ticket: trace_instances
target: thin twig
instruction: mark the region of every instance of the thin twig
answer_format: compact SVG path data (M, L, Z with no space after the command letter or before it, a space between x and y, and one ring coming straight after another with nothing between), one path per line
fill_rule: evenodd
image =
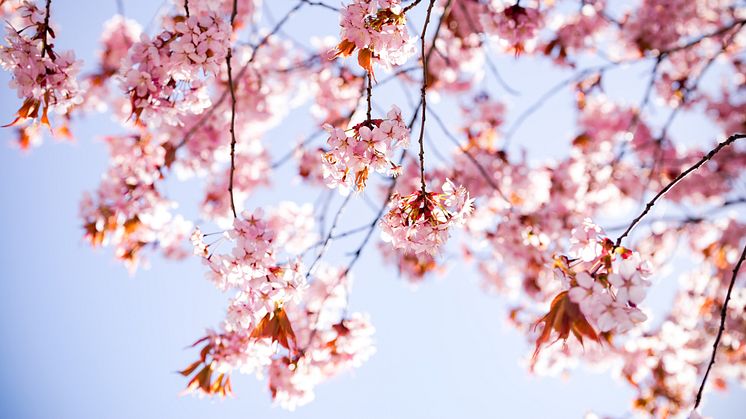
M661 198L671 189L689 174L697 169L715 156L720 151L734 142L739 139L746 138L746 134L739 134L732 134L730 137L709 152L693 165L681 173L656 194L646 205L645 209L636 217L622 234L615 241L614 247L619 247L622 241L631 231L653 207L657 201Z
M310 6L318 6L332 11L339 12L340 10L339 8L329 5L320 1L302 0L300 0L304 3Z
M517 96L521 93L514 89L504 80L490 56L491 51L488 43L484 39L484 34L479 31L471 15L471 13L466 6L465 2L459 0L458 5L465 18L466 21L472 31L478 35L479 48L480 46L484 53L484 57L488 67L491 71L496 80L502 87L505 91L512 95Z
M294 155L296 151L302 149L320 135L326 131L322 128L320 128L310 135L295 147L276 161L270 165L273 170L279 167L287 161ZM347 115L340 117L330 123L335 126L336 126L345 122L346 121L350 121L357 109L364 95L363 91L367 91L367 88L364 83L361 83L364 87L355 104Z
M723 333L725 329L725 325L728 305L731 297L732 290L736 281L740 268L746 257L746 247L745 245L740 256L740 257L733 270L733 274L730 281L724 302L721 309L721 315L719 327L713 346L712 355L696 397L694 409L695 408L699 407L704 388L711 369L715 362L718 347Z
M189 18L190 16L190 14L188 0L184 0L184 6L186 17ZM231 22L233 21L233 17L231 17ZM235 8L234 6L234 10L235 12Z
M485 180L506 202L510 203L510 201L484 167L469 151L467 148L461 145L456 137L450 131L438 114L431 110L430 112L434 119L448 139L463 153L464 153L473 165L477 168L481 175Z
M308 269L305 276L306 280L310 277L314 269L326 252L332 240L338 224L340 218L351 198L353 194L351 191L345 198L343 202L336 213L326 237L321 245L322 247Z

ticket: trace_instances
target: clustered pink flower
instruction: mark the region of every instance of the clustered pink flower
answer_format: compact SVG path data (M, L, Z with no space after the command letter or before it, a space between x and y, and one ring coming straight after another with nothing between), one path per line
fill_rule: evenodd
M647 318L638 307L645 297L650 283L647 279L648 271L639 254L623 248L618 248L609 254L610 242L600 235L601 231L587 220L582 229L576 229L572 239L579 248L578 260L592 267L591 271L579 271L580 264L571 266L575 274L574 278L564 277L572 283L568 293L571 301L579 305L581 310L588 320L601 332L623 333L631 329L635 324L643 322ZM607 265L609 256L611 260L611 266ZM561 275L569 274L559 269ZM591 253L595 253L594 258L589 258ZM608 266L599 268L602 263ZM571 251L570 257L574 256Z
M479 83L483 76L484 58L484 53L478 36L467 36L462 38L456 33L444 26L434 45L440 53L431 55L428 64L428 87L444 90L450 92L464 92L469 90Z
M270 229L262 211L251 213L246 211L234 220L232 229L223 234L223 238L235 243L232 250L225 254L210 253L205 255L203 243L198 235L192 235L195 252L204 256L204 261L211 269L210 277L219 289L226 290L232 288L236 288L251 295L251 303L257 305L253 320L249 319L252 324L260 319L277 305L281 306L287 299L293 299L305 285L303 276L298 274L303 267L295 263L282 266L278 263L274 229ZM266 310L262 311L263 306Z
M558 64L568 64L573 65L576 64L568 60L568 55L573 55L588 51L594 51L598 45L595 36L608 26L608 22L602 14L605 3L602 1L598 1L591 4L584 4L579 13L571 16L563 20L556 30L556 37L545 44L542 51L546 54L553 57Z
M369 358L375 351L372 339L374 329L367 317L360 313L353 313L332 326L318 331L313 345L307 349L306 355L295 361L287 357L274 359L269 369L269 387L275 402L287 410L293 410L297 407L307 404L315 398L314 389L320 382L345 370L358 367Z
M697 2L686 0L646 0L623 25L623 36L642 53L651 50L662 51L675 45L679 39L693 29L689 22L701 13L698 9Z
M110 108L118 113L128 106L126 99L119 94L119 89L116 90L117 95L111 95L110 87L108 82L120 73L129 53L129 49L140 39L142 29L138 22L116 15L105 22L100 41L102 48L99 54L99 66L95 72L84 77L81 84L81 89L83 93L83 102L81 106L81 110L95 110L103 112Z
M616 247L610 239L606 238L600 228L587 219L581 228L573 229L570 240L571 248L567 256L559 256L555 258L555 274L563 284L563 289L553 300L549 311L538 323L544 323L544 328L536 343L535 360L541 348L549 339L553 330L559 334L558 339L568 339L570 331L582 344L584 337L600 342L599 333L623 334L648 318L638 307L645 297L649 284L647 266L638 253L622 247Z
M220 289L237 291L230 302L221 332L208 331L208 335L194 344L204 343L199 359L180 372L186 376L193 376L186 391L199 391L206 394L225 396L231 394L230 374L234 371L268 376L268 384L273 400L283 408L291 410L314 399L314 387L323 381L344 371L359 366L374 353L372 338L374 330L367 317L360 313L346 314L348 285L347 272L322 264L316 267L309 286L302 263L291 258L288 263L279 263L280 251L287 250L286 241L294 235L311 237L313 220L286 222L299 208L293 204L285 204L267 218L261 212L243 213L234 222L234 227L211 244L205 244L206 236L197 229L192 236L195 253L210 267L210 277ZM218 254L213 251L223 239L235 243L228 253Z
M132 46L127 64L123 70L122 84L131 101L131 116L138 122L149 121L158 122L163 121L169 124L177 125L181 123L180 117L186 114L199 114L211 104L202 75L205 73L216 74L225 60L230 43L231 29L229 23L219 15L205 12L204 14L194 14L189 17L177 16L166 21L163 31L152 39L143 34L138 42Z
M531 48L530 42L533 42L538 34L539 29L543 26L543 17L541 13L538 9L530 7L525 7L515 4L506 7L494 4L489 13L484 14L480 17L486 33L497 36L500 42L504 44L507 50L514 51L516 55Z
M29 119L37 120L39 116L42 124L50 126L48 113L50 109L61 115L68 114L73 107L82 101L76 78L80 63L75 60L74 53L70 50L57 53L52 42L55 36L52 28L45 24L46 12L29 1L24 1L17 11L21 19L19 23L24 28L19 30L9 26L5 40L8 45L0 46L0 65L4 69L12 72L11 87L16 89L18 97L24 100L16 115L16 119L8 125L14 125Z
M401 0L355 0L343 8L340 19L341 31L340 36L342 40L337 47L337 55L348 56L358 49L358 62L369 74L373 74L373 62L388 69L395 65L402 65L415 51L415 47L406 27L406 17L401 6Z
M106 138L111 150L112 164L97 190L94 194L85 194L80 205L80 214L83 221L86 239L94 246L115 246L116 256L127 264L130 270L134 270L140 262L142 250L148 247L162 250L165 256L173 258L182 258L187 255L182 246L182 242L189 234L192 224L180 216L171 214L176 204L166 199L159 190L157 184L167 167L167 148L147 136L132 135Z
M345 67L335 68L330 66L313 75L313 81L316 87L315 102L311 108L312 114L320 120L322 124L329 124L336 127L340 127L347 124L350 114L356 107L362 95L361 90L363 83L363 78L356 75Z
M390 202L391 209L381 220L382 239L386 242L390 242L394 248L418 254L427 253L434 255L447 240L450 234L450 227L463 225L467 216L471 213L473 202L465 188L456 186L449 180L443 183L441 193L419 191L403 197L397 194L393 195Z
M103 47L100 53L100 71L96 76L100 78L97 82L103 82L106 78L110 77L119 72L123 62L126 58L130 47L138 41L142 32L142 29L138 22L124 17L120 15L116 15L105 22L103 31L100 41Z
M363 191L371 171L389 175L396 175L400 174L400 168L393 160L395 151L400 148L406 148L409 141L409 130L402 118L400 110L395 106L387 113L387 119L375 119L361 123L353 127L351 136L344 130L326 124L325 129L331 134L327 142L332 149L323 155L323 175L327 185L331 188L339 188L344 194L350 190Z

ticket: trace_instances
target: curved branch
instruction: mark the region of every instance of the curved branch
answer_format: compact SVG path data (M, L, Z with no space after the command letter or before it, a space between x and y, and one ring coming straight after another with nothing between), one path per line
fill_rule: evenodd
M746 134L738 133L732 135L727 139L709 152L693 165L681 173L655 195L646 205L645 209L637 216L620 236L616 240L614 246L615 248L620 246L622 241L631 231L649 212L653 207L657 201L661 198L671 189L688 175L697 169L715 156L721 150L739 139L746 138Z
M707 368L701 384L697 393L694 408L696 409L700 404L703 391L711 369L715 362L716 355L720 340L725 329L725 324L727 313L727 309L731 296L731 294L741 266L746 258L746 244L741 253L740 257L733 270L733 272L721 310L721 315L719 327L713 346L712 354Z

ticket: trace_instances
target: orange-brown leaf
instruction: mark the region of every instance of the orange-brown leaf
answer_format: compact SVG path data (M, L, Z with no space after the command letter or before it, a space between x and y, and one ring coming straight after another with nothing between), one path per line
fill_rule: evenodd
M335 54L332 58L336 58L340 56L346 57L351 55L355 51L356 47L355 43L347 39L343 39L337 46L335 49Z
M372 64L372 51L367 48L358 52L358 63L375 81L375 77Z
M295 336L287 315L283 308L278 308L272 313L266 314L256 326L251 334L251 338L270 338L273 342L277 342L281 345L289 350L294 350Z
M549 340L553 331L557 332L558 336L555 342L560 339L567 340L571 332L582 345L584 337L600 343L600 339L598 335L581 311L579 306L570 300L566 290L556 295L551 304L549 312L540 319L535 325L535 328L540 323L544 323L543 329L536 341L536 346L532 358L532 365L534 364L539 354L541 349Z

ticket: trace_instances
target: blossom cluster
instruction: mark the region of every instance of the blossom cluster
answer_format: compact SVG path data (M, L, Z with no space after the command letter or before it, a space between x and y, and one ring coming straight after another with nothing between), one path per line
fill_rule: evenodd
M19 24L24 29L19 29L9 26L5 40L8 44L0 46L0 67L12 73L11 87L16 89L18 97L24 100L14 119L9 125L14 125L29 119L36 121L39 117L42 124L50 126L49 114L50 110L62 115L68 114L70 110L82 101L76 77L80 67L72 51L55 52L53 41L55 34L47 18L47 11L40 9L31 1L24 1L16 12L20 18Z
M451 227L463 225L467 216L471 213L473 202L465 188L456 186L449 180L443 183L441 193L418 191L407 196L393 195L390 201L390 210L381 220L382 239L386 242L390 242L394 248L417 254L427 253L433 255L437 253L439 249L448 239Z
M401 0L355 0L343 8L340 19L341 31L340 36L342 40L336 47L336 56L348 56L358 49L358 64L372 76L374 63L388 69L395 65L402 65L415 51L415 47L406 26L406 17L401 6Z
M125 262L132 272L141 261L141 251L146 248L161 249L166 257L182 258L187 255L182 245L193 225L181 216L171 214L175 204L164 197L159 190L158 185L168 167L168 147L159 143L148 136L134 135L106 137L112 157L112 164L95 193L84 195L80 205L80 214L85 232L85 238L94 246L114 246L117 257Z
M538 9L531 7L525 7L515 4L509 6L493 4L489 14L485 14L480 16L482 24L486 33L496 36L505 49L510 51L514 51L516 55L533 48L533 44L540 28L543 26L543 17L541 13ZM496 1L492 3L501 3Z
M123 69L122 80L123 89L130 96L131 106L131 116L137 122L163 122L177 125L181 123L180 117L187 114L199 114L211 104L206 87L200 75L204 72L213 74L217 73L227 54L230 42L231 30L229 23L219 15L206 12L200 15L194 14L189 17L176 16L166 21L163 31L152 39L143 33L140 40L131 47L128 61Z
M402 118L400 110L394 106L388 113L386 119L376 119L363 122L353 127L351 136L344 130L328 125L324 128L331 134L327 142L331 149L323 155L323 175L327 185L331 188L338 188L345 194L350 190L363 191L371 171L389 175L398 175L400 171L400 166L393 162L394 152L398 149L407 147L409 140L409 130Z
M638 307L645 297L650 283L647 279L648 269L639 254L628 249L615 246L611 240L603 236L602 229L587 219L581 228L574 229L570 240L571 246L568 256L558 256L555 261L555 273L562 282L565 290L560 292L553 301L549 312L538 323L544 323L544 328L537 339L534 359L538 355L542 345L549 340L552 330L557 331L560 339L568 339L570 331L582 343L584 337L600 342L600 333L614 334L618 335L626 332L648 318Z
M720 309L746 229L739 211L746 200L739 185L746 159L743 143L732 144L665 193L665 215L650 213L627 238L636 251L617 245L586 217L618 218L700 160L712 147L676 141L680 116L700 112L717 126L719 138L746 131L743 12L730 0L646 0L622 10L603 0L572 2L488 0L401 1L397 0L350 0L338 10L327 2L298 2L274 28L262 28L260 0L173 1L159 28L145 35L136 22L117 16L105 23L97 65L76 83L77 63L70 52L57 53L47 11L26 0L0 1L0 16L10 24L5 46L0 47L0 64L12 73L11 86L24 102L15 119L22 148L38 144L51 111L62 115L54 136L69 135L66 123L92 109L109 109L132 132L103 138L110 149L110 163L96 191L83 197L80 210L85 238L94 247L109 245L130 270L146 262L149 251L162 251L166 257L184 258L183 242L194 229L164 192L171 176L202 184L201 217L227 231L191 234L194 250L205 262L210 280L229 296L224 319L194 345L201 346L198 359L180 373L190 378L187 390L222 396L231 395L234 372L265 377L274 402L290 410L309 402L320 382L359 365L373 354L373 327L366 315L349 311L350 267L326 265L328 247L366 234L353 263L379 227L381 257L413 285L447 269L449 260L473 262L486 290L509 296L509 321L536 345L530 367L537 374L564 373L581 362L607 368L633 386L635 408L652 416L675 415L690 408L719 324ZM386 94L391 85L427 94L426 165L405 152L410 132L396 106L382 119L357 118L376 64L385 68L404 64L416 51L408 13L435 4L426 37L427 63L404 68L369 92L368 113L391 104ZM516 117L488 89L497 81L508 93L524 87L519 80L502 79L483 40L498 40L509 59L535 60L573 74ZM522 122L565 88L575 98L576 130L550 150L557 159L539 160L519 133ZM742 314L746 293L737 281L718 354L709 383L721 388L734 380L746 384L746 321ZM664 272L674 252L683 248L698 264L694 272L682 276L674 305L659 322L648 322L642 308L652 271ZM332 227L327 241L320 241L335 195L329 188L348 194L370 188L362 198L383 197L376 218L342 233ZM294 165L306 188L321 188L317 207L286 202L262 212L242 212L249 197L266 186L285 191L285 165ZM340 17L341 35L301 49L289 32L301 8L320 10L329 19ZM650 83L638 108L613 100L615 74L628 66L637 69L651 63ZM271 144L273 128L294 118L299 106L307 106L316 133ZM450 106L464 112L443 118L441 129L455 145L449 156L432 124ZM463 225L465 240L443 257L443 244ZM225 61L228 51L232 52L232 82L229 89ZM359 67L333 58L357 53ZM249 23L250 28L231 49L231 38ZM710 79L719 72L726 76L718 89ZM305 265L313 250L321 248L312 266ZM122 90L109 91L112 79L122 83ZM598 61L603 65L575 69L576 65ZM663 110L664 118L652 118L652 109ZM492 81L481 79L488 64ZM326 145L314 143L327 131ZM431 155L445 163L436 168Z
M311 274L304 275L304 265L292 257L286 264L278 261L280 249L288 250L292 241L304 247L308 243L297 243L303 237L312 239L313 221L307 207L300 207L287 202L266 218L262 212L244 213L234 221L234 227L211 244L205 244L206 235L197 230L192 235L194 250L210 268L209 277L220 289L237 291L230 303L221 332L210 331L194 345L204 344L199 359L180 372L192 377L186 391L200 391L204 394L226 396L232 393L230 374L235 370L248 374L267 375L270 392L275 403L290 411L314 399L314 387L326 379L351 368L359 366L373 354L372 334L374 330L367 317L360 313L346 314L348 283L347 273L323 264ZM232 242L233 246L228 253L219 254L214 251L223 239Z

